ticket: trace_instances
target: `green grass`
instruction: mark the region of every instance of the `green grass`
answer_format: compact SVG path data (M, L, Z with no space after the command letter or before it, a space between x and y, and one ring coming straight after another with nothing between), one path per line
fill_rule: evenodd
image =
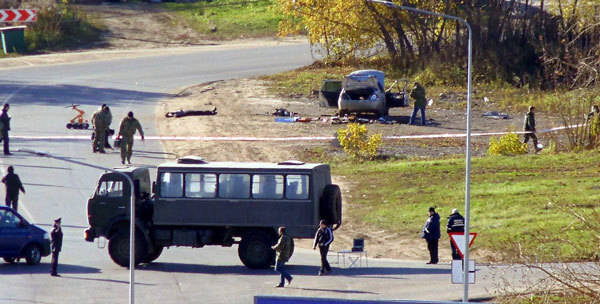
M242 1L236 0L216 0L211 2L200 1L195 3L167 3L161 4L167 9L174 11L190 26L197 31L206 35L208 39L218 39L227 40L240 38L273 37L277 35L279 21L283 18L272 7L274 1L268 0Z
M591 231L584 229L583 224L570 214L570 209L587 215L594 210L600 210L600 177L597 151L576 154L530 155L514 157L486 157L473 159L471 175L471 208L472 231L479 233L475 246L476 250L486 249L486 252L494 252L494 259L509 260L517 257L519 249L526 254L536 255L539 260L586 260L597 258L598 244ZM340 161L333 163L333 174L344 176L355 185L350 191L352 208L346 209L346 221L360 221L372 226L409 237L415 237L423 224L428 206L437 206L443 220L454 207L464 211L464 180L465 168L464 159L454 158L436 160L369 162L359 164Z

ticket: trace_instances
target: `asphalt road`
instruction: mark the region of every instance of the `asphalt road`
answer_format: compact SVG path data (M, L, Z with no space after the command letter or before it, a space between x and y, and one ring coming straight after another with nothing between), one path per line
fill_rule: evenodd
M52 65L45 65L0 69L0 103L11 103L12 134L21 136L54 135L90 135L91 131L67 130L64 125L73 115L70 104L81 104L88 117L103 103L110 105L114 117L113 128L117 128L119 120L131 109L141 122L147 135L155 135L155 107L162 98L187 86L208 81L245 77L282 71L308 64L312 61L308 45L294 43L277 46L262 46L237 49L213 47L197 48L181 53ZM450 265L427 266L418 261L369 260L369 268L336 268L331 277L317 277L318 253L298 249L290 264L295 278L291 288L279 289L272 288L279 277L271 270L247 270L238 260L236 248L211 247L202 249L174 248L165 251L156 263L140 267L137 271L137 303L251 303L254 295L281 295L360 299L396 299L455 300L462 296L462 286L450 284ZM97 249L102 245L83 241L83 232L87 225L86 204L95 187L100 171L55 160L15 152L12 156L0 158L2 173L12 164L24 183L27 193L21 197L20 212L33 222L41 225L49 231L53 218L62 217L65 234L64 246L59 269L60 279L48 276L50 258L46 257L39 266L0 264L0 303L127 303L128 271L112 263L106 249ZM12 141L12 149L29 148L109 167L120 166L119 151L104 154L92 154L90 141L68 139L45 141L24 138ZM160 143L135 141L134 165L155 166L170 156L162 151ZM479 267L478 284L471 288L474 297L488 296L496 280L491 278L497 271L487 267Z

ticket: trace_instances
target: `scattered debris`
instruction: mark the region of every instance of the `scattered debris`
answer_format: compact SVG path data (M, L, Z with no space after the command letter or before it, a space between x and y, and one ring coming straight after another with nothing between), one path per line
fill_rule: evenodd
M285 117L289 117L297 115L298 113L288 111L287 109L283 108L277 108L271 113L270 114L274 116Z
M500 113L496 111L493 111L489 112L485 112L482 116L487 118L496 119L510 119L511 117L506 113Z
M169 118L173 117L178 118L186 116L207 116L216 115L217 113L217 108L215 107L212 111L200 110L185 110L187 111L181 110L173 112L166 112L165 117Z

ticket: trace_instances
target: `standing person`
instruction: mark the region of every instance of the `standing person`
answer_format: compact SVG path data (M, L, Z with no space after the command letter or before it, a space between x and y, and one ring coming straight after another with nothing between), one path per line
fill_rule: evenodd
M319 276L323 275L326 271L327 273L331 272L331 268L328 262L327 257L330 245L334 239L333 233L331 228L327 226L325 220L320 220L319 228L316 233L313 244L313 250L316 249L317 244L319 247L321 259L321 267L318 273Z
M287 280L289 286L293 278L285 269L285 264L291 256L294 250L294 242L292 238L286 234L286 227L279 227L278 231L280 236L277 244L272 247L277 253L275 270L279 272L281 276L280 279L280 283L274 287L284 287L285 280Z
M5 103L2 110L2 114L0 116L0 121L2 125L1 134L2 134L2 138L0 138L0 141L4 141L3 149L4 151L4 155L11 155L9 148L9 133L7 133L11 130L10 126L10 122L11 118L8 114L8 111L10 107L8 103Z
M589 136L590 146L593 147L598 143L598 139L600 136L600 109L598 105L593 105L591 111L588 115L586 119L586 121L589 125Z
M51 265L51 276L59 276L57 273L57 269L59 254L62 248L62 244L63 236L61 225L61 218L57 218L54 222L54 226L51 232L51 250L52 254Z
M105 153L104 146L105 148L106 134L109 125L107 113L105 109L107 104L103 104L100 109L97 110L92 116L91 122L94 127L93 152Z
M111 125L113 117L109 107L106 104L104 107L105 117L106 115L107 126L106 131L104 148L113 149L109 142L109 139L112 134L111 133L110 125ZM113 133L114 135L114 130Z
M430 255L430 261L426 264L437 264L439 260L438 257L438 243L440 236L440 219L439 214L435 212L435 208L430 206L429 211L429 217L426 221L422 230L422 237L426 240L428 248Z
M3 177L1 181L5 184L6 189L6 193L5 202L7 206L17 211L18 206L19 190L25 194L25 190L20 179L18 175L14 173L14 167L10 165L7 169L8 173Z
M122 120L117 138L121 138L121 154L122 164L124 164L126 159L129 164L131 164L130 158L131 159L133 143L134 135L137 130L140 134L142 141L144 141L144 134L141 125L138 120L134 118L134 114L130 111L126 117Z
M410 97L414 99L414 108L411 116L409 122L409 124L413 125L416 118L417 112L420 111L421 113L421 123L424 127L426 124L425 108L426 106L426 94L425 89L422 85L417 82L414 82L414 86L411 92Z
M454 232L460 232L464 233L464 228L465 224L464 217L460 214L456 208L453 209L451 214L448 218L447 227L447 233ZM452 260L460 260L461 258L454 244L451 239L450 243L452 252Z
M538 148L538 139L535 133L536 132L535 111L535 107L530 105L529 110L525 116L524 121L524 125L523 130L526 132L524 136L524 142L522 143L526 143L530 140L528 139L532 137L535 148L536 153L542 150Z

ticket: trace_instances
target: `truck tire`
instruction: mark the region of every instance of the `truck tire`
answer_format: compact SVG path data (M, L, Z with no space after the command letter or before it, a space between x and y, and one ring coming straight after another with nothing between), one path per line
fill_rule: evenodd
M342 204L341 191L338 185L330 184L325 186L324 190L320 200L320 211L321 219L324 219L328 225L336 225L335 230L341 225L342 219Z
M162 246L154 246L154 250L145 257L143 258L141 262L144 263L150 263L154 261L160 256L162 252L164 247Z
M271 249L274 241L266 232L258 231L254 231L243 236L240 244L238 248L238 255L243 264L249 268L254 269L262 269L269 268L274 263L275 251Z
M130 250L129 242L130 238L128 232L117 232L114 236L110 238L108 246L109 254L112 260L117 264L123 267L129 267L129 248ZM136 265L142 262L143 258L148 255L148 246L146 241L141 233L137 232L135 239L135 246L136 251L135 264Z
M40 263L41 258L41 254L40 247L34 244L29 244L24 250L24 256L28 265L36 265Z

